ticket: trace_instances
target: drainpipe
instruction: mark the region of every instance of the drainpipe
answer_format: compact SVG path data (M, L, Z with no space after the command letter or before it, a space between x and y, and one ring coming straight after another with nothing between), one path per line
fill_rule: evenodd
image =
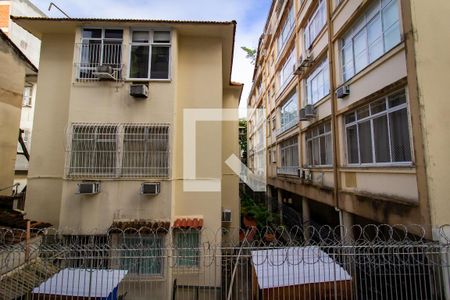
M327 7L327 16L328 38L328 58L329 62L330 84L332 120L331 121L332 130L333 146L333 174L334 188L333 195L335 208L338 209L340 208L339 201L339 192L340 180L339 165L340 161L339 142L337 131L338 123L336 115L337 111L337 98L335 93L336 87L336 76L334 68L334 63L335 59L333 43L333 35L332 12L332 8L331 1L326 1Z

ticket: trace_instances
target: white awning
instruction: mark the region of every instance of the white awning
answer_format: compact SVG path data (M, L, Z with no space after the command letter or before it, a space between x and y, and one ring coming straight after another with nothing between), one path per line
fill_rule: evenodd
M111 294L128 272L127 270L86 269L67 268L62 270L43 283L38 287L33 289L33 293L38 294L59 295L85 297L106 298Z
M259 286L261 289L317 283L325 282L351 280L349 273L337 263L326 253L316 246L308 246L306 247L294 247L263 250L251 251L253 266L255 270Z

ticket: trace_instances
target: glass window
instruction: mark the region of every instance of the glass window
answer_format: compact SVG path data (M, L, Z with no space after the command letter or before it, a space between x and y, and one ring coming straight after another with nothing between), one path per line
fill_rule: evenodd
M411 162L411 156L410 139L405 90L376 101L356 111L357 119L355 117L355 112L351 112L345 116L345 122L347 145L347 156L349 164L377 164L403 162Z
M137 30L132 32L132 41L130 53L130 66L129 77L132 79L169 79L170 75L170 31L147 31Z
M292 77L294 71L295 61L295 47L291 52L289 56L284 63L284 64L280 72L279 79L280 77L280 90L282 90L286 85Z
M25 86L23 92L23 100L22 105L25 106L31 106L32 102L32 87L30 86Z
M320 0L319 2L319 6L318 7L310 19L308 23L305 28L304 36L305 44L305 49L308 49L314 41L322 29L325 25L326 21L325 1L324 0Z
M307 88L307 99L309 104L313 104L317 102L324 97L329 94L330 90L329 82L328 59L325 59L316 69L306 80Z
M129 270L128 273L142 275L162 275L163 271L163 255L162 251L163 247L163 237L154 235L135 235L127 234L123 235L120 265L121 269Z
M329 121L327 123L319 125L311 129L306 132L307 162L309 166L328 166L332 164L332 148L331 125Z
M277 48L278 48L277 53L278 57L282 52L283 50L286 45L286 43L289 38L290 37L294 27L295 23L293 4L292 4L287 15L282 28L280 32L280 34L277 41Z
M366 12L352 27L344 36L342 40L342 46L341 51L343 80L345 81L349 79L385 53L391 49L401 41L398 0L393 0L387 1L375 0L373 5L368 8Z
M175 255L176 259L176 265L180 267L198 267L200 262L199 260L200 256L200 231L196 230L189 230L181 231L175 231L174 237L175 241L174 242L176 251Z
M297 94L295 88L287 97L286 101L281 108L281 132L283 132L288 129L294 126L298 123L298 109Z
M298 148L298 140L297 136L296 136L280 143L281 165L283 167L287 167L294 168L296 173L297 172L296 167L297 169L299 165Z

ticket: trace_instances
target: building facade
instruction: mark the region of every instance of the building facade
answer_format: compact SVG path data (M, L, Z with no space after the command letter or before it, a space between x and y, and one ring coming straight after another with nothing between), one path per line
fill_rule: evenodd
M14 21L41 39L41 72L38 81L37 102L34 121L34 139L32 148L25 210L30 217L49 222L60 229L80 234L104 233L116 222L127 220L142 220L174 224L179 220L201 220L201 227L213 231L225 226L235 227L239 224L238 177L222 162L232 154L239 155L238 140L238 122L199 122L196 127L196 177L209 181L219 180L222 188L218 191L185 191L183 184L196 178L183 178L183 116L185 109L209 109L237 108L242 85L230 82L235 22L199 22L132 20L56 19L17 17ZM224 209L231 210L232 221L222 224L221 216ZM92 194L83 194L82 183L93 184ZM143 192L145 182L152 191Z
M450 5L443 0L428 6L417 0L290 0L278 0L273 3L259 44L251 94L248 99L249 113L249 149L257 149L258 133L262 125L267 127L265 143L269 206L289 214L298 212L302 224L317 223L336 225L366 224L370 223L439 225L448 223L448 201L443 200L450 191L448 185L448 156L442 155L450 146L450 136L443 131L449 121L443 117L450 109L449 104L442 100L448 93L443 79L450 56L441 52L449 47L448 40L433 38L437 35L448 35L448 24L443 24L434 31L424 19L444 19L442 12L450 10ZM248 150L250 167L257 168L257 151ZM264 108L266 122L257 122L256 108Z

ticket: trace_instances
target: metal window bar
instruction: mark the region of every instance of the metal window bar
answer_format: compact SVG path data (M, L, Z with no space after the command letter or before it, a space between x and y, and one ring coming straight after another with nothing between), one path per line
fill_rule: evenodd
M67 176L73 178L147 178L165 178L169 176L169 126L165 124L107 124L73 123L68 133L66 171Z
M122 60L122 55L125 49L125 45L120 41L113 42L112 40L107 43L100 40L87 40L80 43L76 43L77 54L78 59L75 63L76 71L76 77L77 81L84 82L95 81L99 80L97 73L97 68L102 65L107 66L111 66L113 71L111 74L112 79L121 80L124 67Z
M327 299L426 300L443 300L449 297L450 253L450 229L448 225L440 228L428 228L416 225L370 225L363 226L356 225L351 228L304 226L239 230L221 228L217 230L201 229L198 234L202 236L202 243L190 244L190 251L181 248L176 239L177 229L147 228L112 228L103 235L69 236L53 230L33 231L33 239L24 243L25 230L0 229L0 299L100 298L107 299ZM175 261L192 259L193 253L197 258L195 267L181 268ZM432 231L436 233L435 240L429 240L424 237Z

